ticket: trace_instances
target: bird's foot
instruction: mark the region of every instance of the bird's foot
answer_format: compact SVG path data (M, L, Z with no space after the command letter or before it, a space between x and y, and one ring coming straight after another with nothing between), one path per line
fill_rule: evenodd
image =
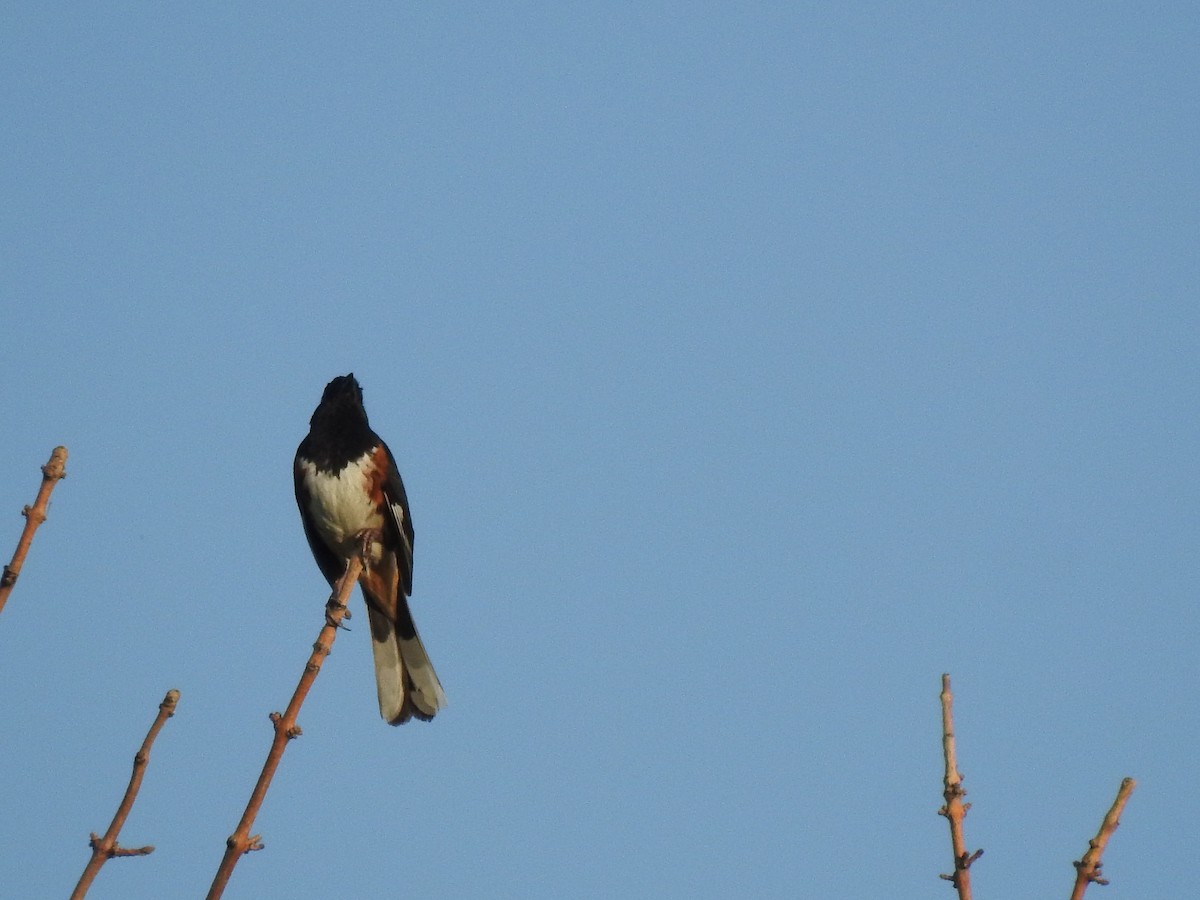
M339 603L335 594L327 601L326 608L326 624L332 627L338 628L346 630L351 630L344 624L344 620L351 619L351 612L345 604Z

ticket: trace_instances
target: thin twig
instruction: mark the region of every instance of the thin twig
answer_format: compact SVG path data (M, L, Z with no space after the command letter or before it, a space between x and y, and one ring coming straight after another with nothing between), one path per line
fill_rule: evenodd
M42 467L43 479L34 505L23 507L22 514L27 520L11 562L4 567L0 582L0 611L2 611L18 577L35 531L46 518L46 510L51 492L58 481L66 476L65 467L67 456L67 449L62 446L54 448L47 464Z
M969 868L983 853L982 848L972 853L967 853L963 831L963 820L971 804L964 804L962 798L967 794L962 785L962 777L958 771L952 709L953 697L950 687L950 676L943 673L941 699L943 734L943 748L945 760L944 793L945 804L938 812L949 820L954 858L954 870L952 875L941 874L941 878L951 882L958 892L959 900L970 900L971 894Z
M1070 900L1082 900L1089 883L1105 885L1110 883L1101 876L1102 863L1101 858L1111 836L1118 826L1120 817L1127 801L1136 785L1134 779L1127 777L1122 780L1115 801L1105 817L1095 838L1089 840L1089 848L1081 860L1074 862L1077 874Z
M275 712L270 715L274 728L274 736L268 756L244 813L235 831L227 840L227 849L208 893L207 900L216 900L221 897L237 863L244 854L264 848L260 836L249 834L288 742L302 733L296 722L298 713L326 657L330 652L342 620L346 615L349 596L362 570L362 559L356 555L349 562L345 573L339 582L334 596L327 605L326 622L319 635L291 701L283 714Z
M153 846L130 849L122 848L117 844L117 838L137 797L146 768L149 762L151 746L168 718L174 715L179 696L179 690L169 690L159 707L159 711L134 759L132 775L124 796L108 829L102 838L93 833L89 836L92 855L71 895L71 900L81 900L86 894L98 872L107 860L113 857L147 855L153 852Z

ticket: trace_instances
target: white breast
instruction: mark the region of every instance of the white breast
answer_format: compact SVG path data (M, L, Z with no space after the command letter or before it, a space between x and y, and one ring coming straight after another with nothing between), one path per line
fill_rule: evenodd
M357 550L357 535L367 529L382 529L383 519L369 496L368 485L376 466L370 452L337 473L321 472L311 463L301 462L302 477L309 494L309 510L318 531L330 547L346 559ZM372 550L372 556L377 556L381 549L377 544Z

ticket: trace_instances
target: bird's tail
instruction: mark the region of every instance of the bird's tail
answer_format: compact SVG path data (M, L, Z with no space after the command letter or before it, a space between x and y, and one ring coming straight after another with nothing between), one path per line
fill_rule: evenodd
M392 725L402 724L413 717L428 721L447 704L446 696L415 627L405 598L401 595L398 599L397 618L395 623L369 603L368 609L379 704L381 716Z

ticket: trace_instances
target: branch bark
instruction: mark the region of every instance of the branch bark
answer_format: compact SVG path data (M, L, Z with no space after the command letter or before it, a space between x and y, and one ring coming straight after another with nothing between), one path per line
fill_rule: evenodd
M2 611L16 582L35 532L46 518L46 510L51 492L58 481L66 476L65 467L67 456L67 449L62 446L54 448L47 464L42 467L43 479L34 504L23 508L22 514L27 520L11 562L4 566L3 573L0 577L0 611Z
M283 714L274 711L270 716L274 726L274 737L267 758L244 813L235 831L227 840L227 848L207 896L207 900L217 900L221 897L237 863L244 854L264 848L259 835L251 835L250 831L289 741L302 733L296 722L299 711L326 657L330 652L342 620L346 615L349 596L362 570L362 559L356 555L350 560L333 596L327 604L326 623L320 632L291 701Z
M970 867L983 853L982 849L969 854L966 848L963 830L963 821L970 806L962 801L966 793L962 786L962 777L958 770L953 722L953 700L949 674L943 674L940 698L942 711L943 748L945 761L944 792L945 805L938 812L949 821L954 859L954 871L951 875L941 874L941 878L951 882L957 891L960 900L971 900Z
M153 845L131 849L121 848L117 842L117 837L127 818L137 797L150 757L151 746L168 718L174 715L179 696L179 690L169 690L159 706L159 711L134 759L132 775L124 796L108 829L102 838L93 833L89 836L92 855L71 895L71 900L81 900L86 894L98 872L108 859L119 856L149 855L154 849Z
M1136 785L1134 779L1127 777L1122 780L1114 803L1106 815L1095 838L1089 840L1089 848L1081 860L1074 862L1077 874L1070 900L1082 900L1089 884L1094 883L1105 885L1110 883L1101 876L1102 863L1101 858L1111 836L1119 825L1120 816L1128 799Z

